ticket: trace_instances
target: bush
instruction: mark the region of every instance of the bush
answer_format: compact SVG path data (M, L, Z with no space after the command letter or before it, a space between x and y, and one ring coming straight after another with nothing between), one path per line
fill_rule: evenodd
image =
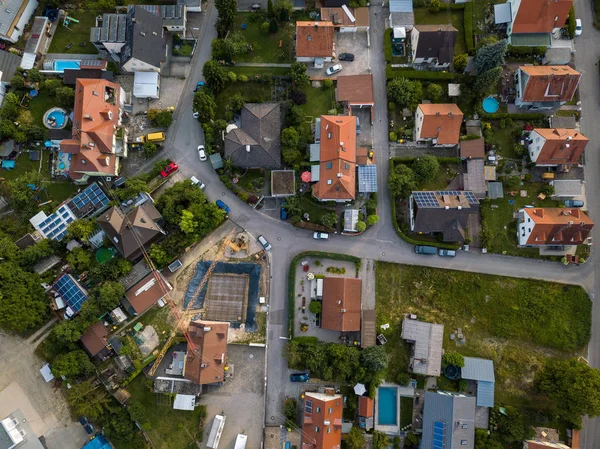
M456 54L458 55L454 56L453 63L454 71L462 73L465 69L468 63L468 54Z
M337 267L329 266L331 267L327 267L326 272L334 274L344 274L346 273L346 269L343 267Z
M459 368L463 368L464 366L464 356L458 353L454 352L448 352L443 355L443 359L442 360L444 365L450 365L455 366Z
M284 413L286 421L286 426L296 428L297 410L297 402L295 398L290 397L285 399L284 404Z
M409 382L410 384L411 377L408 373L400 372L396 378L396 383L402 386L408 386Z
M488 114L484 113L480 114L483 120L497 120L504 119L532 121L533 120L540 120L547 119L548 116L542 113L498 113Z
M357 232L363 232L366 230L367 226L365 222L363 221L358 221L356 225L356 228Z
M376 215L369 215L367 218L367 223L369 226L373 226L379 221L379 217Z
M320 301L312 300L309 305L309 311L315 315L321 313L322 309L322 304Z
M329 78L325 78L322 83L322 87L325 89L330 89L333 85L333 80Z
M392 63L393 54L392 51L392 35L393 29L389 28L385 30L384 37L384 50L385 60L388 64Z
M570 39L572 39L575 37L576 25L576 20L575 15L574 8L572 5L571 7L568 18L567 26Z
M464 26L465 40L467 48L468 53L472 54L474 50L474 45L473 22L473 2L468 2L464 4Z
M554 186L550 185L546 185L540 190L542 191L540 192L549 197L550 196L554 195L555 191L555 190Z
M266 21L262 23L260 29L261 27L261 32L264 34L268 34L269 32L270 25L268 21Z
M455 79L457 75L456 73L446 72L441 72L416 70L408 68L404 68L394 69L389 64L386 68L386 78L390 79L394 78L403 77L408 79L417 80L439 80L441 81L446 80L446 81Z
M542 56L546 53L547 47L543 46L532 47L524 46L516 46L508 45L507 50L507 56L515 58L524 57Z
M389 133L389 140L395 142L398 140L397 134L393 131Z
M437 14L440 10L441 2L440 0L430 0L429 6L428 8L429 12L433 14Z
M326 226L330 228L335 228L338 222L338 218L336 213L329 213L324 215L323 215L321 219L321 223L325 226Z

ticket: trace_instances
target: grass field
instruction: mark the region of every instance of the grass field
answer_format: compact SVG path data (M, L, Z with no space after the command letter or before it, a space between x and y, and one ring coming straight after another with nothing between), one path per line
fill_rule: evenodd
M305 115L315 118L325 114L331 109L335 107L335 91L333 88L329 89L306 87L303 90L307 96L307 103L301 106L302 109Z
M245 75L251 78L255 76L265 75L276 76L289 76L289 68L285 67L255 67L235 66L231 66L226 68L227 71L231 71L238 75Z
M144 422L140 423L149 436L153 446L165 449L184 449L194 445L195 440L202 441L202 425L207 412L205 406L198 406L193 412L187 411L173 410L172 406L162 405L157 405L157 395L149 390L147 386L147 380L144 375L140 375L128 385L127 389L133 400L142 404L146 408Z
M496 403L503 405L517 405L527 403L532 398L530 389L534 374L548 357L566 357L582 350L589 340L591 323L591 302L582 287L532 280L378 262L376 272L376 291L377 325L390 323L390 329L384 332L391 359L386 379L395 379L398 373L406 371L408 362L406 346L400 337L402 320L405 313L416 313L421 320L444 324L444 348L466 355L492 359L495 363L496 385ZM449 334L460 327L466 339L466 345L458 345L449 339Z
M451 23L458 31L457 39L455 45L454 54L458 54L467 53L464 31L464 10L451 10L442 8L436 15L429 12L428 8L414 8L415 25L423 24L438 25Z
M97 51L90 41L90 28L95 26L95 19L98 13L95 11L85 11L70 11L69 16L79 20L79 23L70 22L68 29L63 24L62 19L57 28L51 43L48 53L92 54L97 54ZM74 44L68 49L66 47L72 43ZM80 43L85 43L85 46L80 46Z
M310 222L314 223L321 224L321 220L323 216L334 212L334 210L322 207L318 205L309 199L305 196L299 196L300 201L299 206L303 213L301 214L308 213L310 218Z
M401 396L400 399L400 428L403 428L408 425L412 423L413 403L413 398L409 397Z
M43 117L46 112L57 104L56 98L51 97L46 89L41 89L38 94L38 96L30 100L27 108L31 113L33 117L35 125L45 128L43 121Z
M281 23L277 33L270 33L266 34L262 33L261 28L262 20L253 22L249 20L251 16L255 16L257 13L238 13L235 24L234 30L240 30L245 37L248 43L252 45L253 49L250 53L242 54L235 57L236 62L271 63L289 63L293 61L293 37L295 32L295 28L292 23ZM242 30L241 25L246 24L246 29ZM282 44L280 48L279 44L280 40Z

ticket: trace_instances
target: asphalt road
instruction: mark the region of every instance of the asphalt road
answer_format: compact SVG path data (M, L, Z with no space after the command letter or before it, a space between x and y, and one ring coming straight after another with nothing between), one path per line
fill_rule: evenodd
M370 8L371 22L383 25L371 28L371 65L374 81L376 107L373 134L378 167L379 187L379 223L362 236L353 238L335 235L327 242L313 240L311 232L298 229L254 210L240 200L223 186L209 162L199 162L196 148L203 140L201 126L192 116L193 89L197 81L202 80L201 72L204 62L210 58L211 40L217 36L213 26L218 15L211 3L205 13L209 17L199 35L200 46L192 61L190 73L178 104L165 146L167 155L179 164L180 172L187 177L194 175L206 184L206 193L211 200L222 199L231 207L230 218L254 236L263 235L272 243L271 259L272 275L270 298L267 343L267 401L266 418L267 424L283 424L283 396L288 378L287 366L281 354L287 338L287 271L292 258L298 252L314 250L337 252L383 261L526 278L533 278L582 285L591 293L597 292L594 257L581 267L569 266L537 260L497 255L473 253L461 253L455 258L428 257L414 254L412 247L398 238L392 225L389 194L386 187L389 162L387 139L387 104L385 88L385 67L383 51L383 32L384 10L377 5ZM592 218L596 219L596 211L600 210L600 200L597 196L600 159L594 146L600 139L600 131L591 120L600 116L598 68L595 64L600 50L594 46L594 42L600 42L600 33L592 28L590 2L579 0L576 5L579 16L583 19L585 32L577 41L577 61L584 73L581 87L584 131L591 141L586 152L587 165L586 172L588 199ZM593 331L589 359L593 366L600 366L600 306L594 303ZM600 422L594 421L592 425L586 425L581 445L582 449L596 449L600 447ZM600 238L600 226L594 229L594 238Z

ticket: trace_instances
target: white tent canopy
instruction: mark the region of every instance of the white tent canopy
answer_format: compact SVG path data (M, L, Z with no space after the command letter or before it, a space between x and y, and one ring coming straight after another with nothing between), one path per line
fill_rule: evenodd
M364 384L360 383L359 383L354 386L354 390L355 394L361 396L366 392L366 388Z
M134 77L134 81L133 96L137 98L149 98L158 99L159 97L160 84L159 75L157 72L135 72Z

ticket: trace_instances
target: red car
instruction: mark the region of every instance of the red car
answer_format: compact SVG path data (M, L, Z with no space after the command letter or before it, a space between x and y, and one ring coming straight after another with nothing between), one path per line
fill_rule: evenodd
M174 172L178 170L178 165L174 162L172 162L164 168L160 173L161 177L165 178L169 176Z

